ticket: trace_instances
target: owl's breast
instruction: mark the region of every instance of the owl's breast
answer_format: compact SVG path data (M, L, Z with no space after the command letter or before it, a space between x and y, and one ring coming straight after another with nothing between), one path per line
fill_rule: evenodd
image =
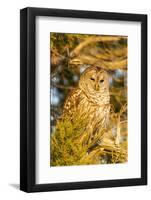
M84 116L85 117L88 119L88 123L96 123L96 124L102 121L102 119L110 117L109 116L110 107L109 104L101 104L103 105L96 104L90 101L88 101L87 97L83 96L83 98L81 98L81 100L78 105L77 110L77 114L78 114L82 113Z
M79 111L79 113L78 114L82 112L83 114L83 112L88 115L89 118L95 118L97 121L97 117L99 119L103 117L104 117L105 114L108 114L109 106L109 104L103 104L101 105L93 103L86 98L88 97L83 96L77 106L77 111Z
M64 108L63 117L65 113L72 120L73 124L75 119L76 120L78 118L83 121L86 121L88 128L90 124L93 128L94 127L100 126L105 127L107 122L109 118L109 113L110 109L109 104L109 99L102 96L100 97L95 96L95 98L90 96L87 96L82 90L78 89L72 92L65 104ZM100 98L103 97L103 99ZM105 101L102 100L106 99L105 100ZM96 100L97 98L97 102Z

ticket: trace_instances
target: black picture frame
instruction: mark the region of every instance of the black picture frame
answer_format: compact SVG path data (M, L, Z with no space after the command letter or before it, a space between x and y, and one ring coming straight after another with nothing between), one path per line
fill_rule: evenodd
M27 192L38 192L49 191L81 189L115 187L127 186L140 185L147 185L147 15L139 14L112 13L110 12L100 12L76 10L51 9L45 8L35 8L29 7L21 10L20 13L20 190ZM92 19L115 20L119 21L141 22L141 156L141 178L124 179L116 180L106 180L82 182L59 183L45 184L36 184L35 180L36 178L36 169L35 156L36 152L35 148L36 142L35 144L36 131L35 127L36 123L35 118L35 110L36 112L35 103L36 102L35 87L36 87L35 82L36 77L35 74L36 69L35 60L35 20L37 16L46 16L76 18Z

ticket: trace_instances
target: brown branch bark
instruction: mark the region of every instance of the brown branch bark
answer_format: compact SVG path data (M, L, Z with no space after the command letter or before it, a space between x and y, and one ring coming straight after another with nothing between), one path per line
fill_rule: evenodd
M128 38L127 37L123 37L111 36L103 36L97 37L99 36L95 37L94 36L90 37L89 39L87 39L79 44L70 54L71 57L78 55L83 48L88 45L92 43L99 42L113 42L118 41L124 38Z

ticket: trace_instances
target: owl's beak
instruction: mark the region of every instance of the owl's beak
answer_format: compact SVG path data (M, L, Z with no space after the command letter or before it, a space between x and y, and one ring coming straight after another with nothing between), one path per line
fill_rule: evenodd
M95 90L98 91L99 91L99 85L97 83L95 86Z

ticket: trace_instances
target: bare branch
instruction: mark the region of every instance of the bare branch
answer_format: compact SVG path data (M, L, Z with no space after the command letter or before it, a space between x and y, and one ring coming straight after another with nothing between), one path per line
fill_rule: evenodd
M123 37L109 36L103 36L97 37L99 36L95 37L94 36L90 37L89 39L87 39L79 44L70 54L71 57L74 56L78 55L83 48L88 45L92 43L99 42L112 42L119 41L124 38L128 38L127 37Z

